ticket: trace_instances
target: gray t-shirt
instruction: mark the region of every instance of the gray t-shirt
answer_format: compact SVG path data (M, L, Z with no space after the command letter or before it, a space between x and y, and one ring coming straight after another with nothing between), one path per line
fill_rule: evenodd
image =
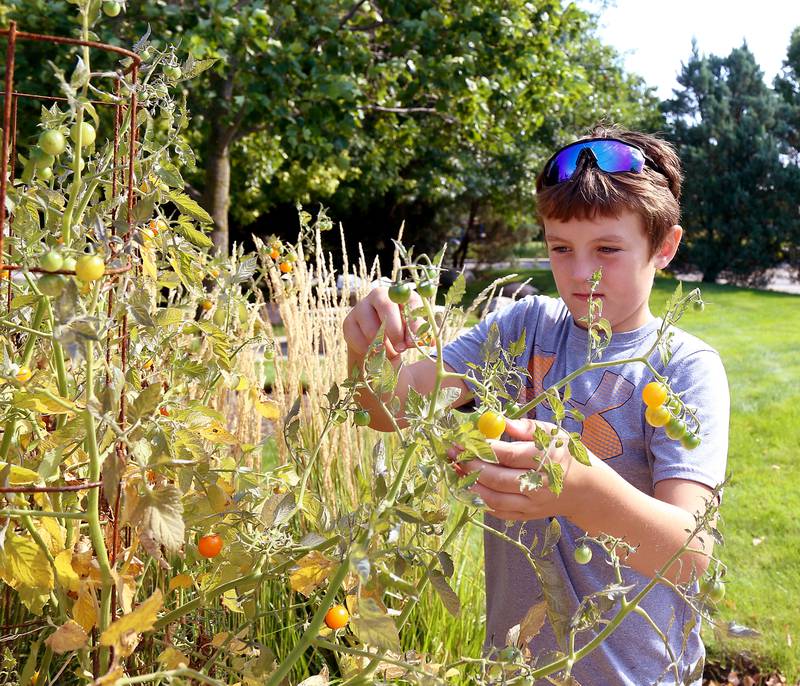
M563 425L566 430L580 432L585 446L640 490L652 495L657 482L666 479L687 479L713 487L724 481L728 438L729 396L726 375L718 353L697 338L673 327L672 358L665 367L655 350L650 360L689 407L696 408L701 424L701 445L691 452L645 422L641 389L654 378L644 364L634 363L591 371L571 382L572 397L568 404L586 416L582 424L568 418ZM527 401L585 363L588 332L577 326L562 300L536 295L492 314L443 349L444 361L460 374L468 372L467 362L482 364L480 348L494 322L498 325L503 348L519 339L525 329L526 351L515 361L530 372L520 401ZM633 686L675 682L663 642L643 617L629 615L603 644L574 666L572 674L582 686L621 684ZM541 586L522 552L488 532L485 539L486 605L486 646L505 646L507 631L521 620L543 598ZM692 609L670 588L659 583L641 604L668 638L683 681L704 656L697 620L684 645L683 630L693 619ZM578 565L573 558L576 540L585 533L560 517L561 537L550 558L570 598L572 614L583 597L614 583L613 569L597 547L589 565ZM637 330L614 334L600 361L642 356L654 343L661 320L655 318ZM549 622L529 645L535 657L560 649ZM524 541L529 547L536 535L541 546L549 519L526 521ZM650 580L625 567L624 582L640 588ZM535 413L538 420L554 421L548 407L539 404ZM496 529L505 530L505 523L487 514L486 522ZM586 644L594 634L586 631L578 635L576 648ZM506 531L516 539L519 524Z

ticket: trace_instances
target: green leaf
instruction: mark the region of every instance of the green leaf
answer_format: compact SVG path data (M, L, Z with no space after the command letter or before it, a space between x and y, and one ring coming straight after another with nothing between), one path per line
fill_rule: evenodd
M208 224L212 224L213 220L209 214L194 200L189 196L182 192L178 191L171 191L167 193L168 198L176 205L181 212L194 218L202 223Z
M144 419L153 415L161 401L163 393L162 385L157 382L146 387L129 406L128 421L132 424L140 419Z
M445 297L445 306L458 305L461 301L466 291L466 280L463 273L460 273L455 280L451 287L449 288Z
M580 439L580 435L572 432L569 437L568 448L571 456L580 463L587 466L591 466L591 462L588 451L581 441Z
M213 242L209 236L193 227L190 220L182 215L173 226L175 232L188 240L195 245L203 249L207 249L213 247Z
M555 495L559 495L563 489L563 481L564 475L562 466L558 463L550 462L545 462L540 469L544 470L548 477L548 487Z

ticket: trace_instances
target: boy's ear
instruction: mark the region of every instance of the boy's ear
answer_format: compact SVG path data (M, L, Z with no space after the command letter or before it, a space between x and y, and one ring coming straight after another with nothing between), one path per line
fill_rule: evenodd
M683 232L681 225L673 225L667 232L661 246L657 251L654 257L655 264L658 269L664 269L671 261L674 257L680 244Z

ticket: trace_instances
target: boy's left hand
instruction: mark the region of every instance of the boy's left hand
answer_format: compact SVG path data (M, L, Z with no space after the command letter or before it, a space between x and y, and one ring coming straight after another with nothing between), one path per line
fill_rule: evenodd
M480 477L472 489L484 500L492 515L503 520L526 520L557 516L573 517L581 506L585 506L589 499L587 472L591 469L573 459L568 449L566 437L561 447L553 447L550 453L550 461L560 463L564 471L563 491L557 496L549 489L547 475L542 471L543 485L535 490L521 490L519 480L525 473L538 467L544 454L533 442L533 431L537 424L548 432L556 426L549 423L525 419L507 419L505 434L513 441L489 440L490 444L498 460L498 465L477 459L458 464L464 473L480 471Z

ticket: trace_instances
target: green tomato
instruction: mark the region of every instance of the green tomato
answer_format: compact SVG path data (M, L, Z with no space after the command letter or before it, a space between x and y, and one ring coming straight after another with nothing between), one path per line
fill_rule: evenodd
M574 558L577 563L583 565L587 564L591 561L593 553L591 549L586 543L582 544L574 550Z
M63 291L66 285L66 280L62 275L54 274L45 274L40 276L37 282L37 285L41 293L50 297L58 297Z
M63 262L62 269L67 271L74 272L77 266L76 259L72 257L66 257Z
M702 300L698 300L693 302L693 307L694 311L699 312L703 312L704 310L705 304Z
M119 15L121 10L121 6L119 2L108 0L103 2L102 9L105 15L111 17L115 17Z
M432 281L423 281L417 286L417 290L420 294L422 296L429 299L434 297L436 293L437 288L437 284Z
M88 147L92 145L96 138L96 132L93 126L90 123L83 121L80 128L81 134L81 147ZM74 143L78 143L78 133L79 129L76 123L70 128L70 137Z
M354 421L355 425L360 426L368 426L371 420L371 416L368 410L359 410L354 413Z
M169 79L174 81L179 79L182 74L181 68L177 66L164 66L164 75Z
M64 261L62 256L57 250L51 250L44 254L40 260L40 264L41 268L48 272L54 272L62 269Z
M66 148L66 140L64 136L59 130L44 130L38 140L38 146L46 153L53 155L60 155Z
M409 301L411 294L411 286L407 283L399 283L391 286L388 290L389 299L396 304L404 304Z
M688 450L693 450L699 446L701 442L700 437L696 434L692 432L687 430L680 438L680 443L682 447Z
M682 420L676 417L672 417L666 425L665 430L666 435L671 439L678 440L686 433L686 425Z
M37 173L37 177L43 181L47 181L51 180L53 176L53 172L51 167L45 167L38 170Z
M52 167L55 161L55 155L48 153L40 147L36 147L32 149L30 157L33 163L35 168L40 170L48 167Z

